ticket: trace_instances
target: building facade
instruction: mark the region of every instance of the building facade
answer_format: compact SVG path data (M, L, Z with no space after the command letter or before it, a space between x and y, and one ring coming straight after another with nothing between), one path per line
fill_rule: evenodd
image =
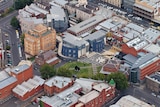
M121 8L122 0L105 0L105 2L106 2L113 5Z
M133 8L135 1L136 0L122 0L122 9L123 7L126 11L127 9L127 12L132 13L133 12Z
M149 76L146 76L145 80L146 84L145 82L147 88L157 93L160 93L160 73L158 72Z
M51 96L55 94L55 93L59 93L72 86L73 85L73 81L69 78L65 77L56 76L52 78L45 82L44 87L44 93L45 91L46 95Z
M24 46L25 52L33 56L37 55L41 52L44 52L55 48L56 42L56 33L54 29L50 29L45 26L41 24L39 25L38 25L32 30L31 30L27 33L25 33L24 44Z

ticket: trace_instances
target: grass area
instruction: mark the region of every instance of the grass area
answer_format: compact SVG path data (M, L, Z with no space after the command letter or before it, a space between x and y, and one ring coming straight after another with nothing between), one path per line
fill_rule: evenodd
M101 68L101 66L97 67L97 73L95 75L93 74L92 65L87 63L77 62L71 62L67 63L66 64L62 66L60 66L66 68L67 70L68 68L71 73L71 75L75 75L79 78L90 78L100 80L102 80L106 77L104 75L99 73L99 72ZM75 67L76 66L80 67L80 69L81 70L77 71L74 69Z

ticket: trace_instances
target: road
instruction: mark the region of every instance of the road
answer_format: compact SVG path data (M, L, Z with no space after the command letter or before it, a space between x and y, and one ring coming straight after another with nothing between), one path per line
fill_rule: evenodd
M14 2L14 0L6 0L0 3L0 10L4 10L12 6Z
M12 63L13 66L16 66L20 61L18 47L19 39L17 39L15 31L16 30L12 28L10 24L10 22L11 18L19 14L17 13L19 12L15 11L14 12L5 17L1 19L0 20L0 30L1 28L3 33L4 32L8 34L9 39L11 47L11 51ZM5 41L4 39L3 41Z
M159 107L160 103L160 101L159 103L160 99L150 94L153 93L147 89L146 88L142 89L138 86L132 86L134 87L130 87L124 91L120 93L120 95L116 97L116 98L112 100L108 103L107 103L102 107L108 107L113 104L114 104L122 97L126 95L129 95L134 96L134 97L139 99L149 104L154 105L156 106L154 107Z

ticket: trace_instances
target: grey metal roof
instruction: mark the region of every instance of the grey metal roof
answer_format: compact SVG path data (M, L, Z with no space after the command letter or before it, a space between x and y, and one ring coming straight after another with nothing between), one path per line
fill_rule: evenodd
M11 68L11 72L18 74L29 68L30 66L26 64L18 66L17 66L12 69Z
M78 33L90 27L99 23L105 19L102 15L98 15L94 16L90 18L89 19L82 22L78 24L76 24L76 25L69 28L67 29L70 31L75 32L73 33Z
M10 77L0 82L0 89L1 89L17 81L18 80L14 77Z
M155 74L150 76L151 78L156 80L160 82L160 74Z
M100 38L105 37L106 33L102 31L98 30L100 31L97 31L93 33L88 35L89 36L84 37L84 40L90 40L91 41L96 40Z
M126 55L122 58L129 62L133 64L134 63L135 63L138 58L130 54L128 54Z
M152 53L146 53L146 54L137 59L135 63L134 64L131 69L137 68L148 61L156 57L156 55Z
M73 46L76 46L81 47L83 45L88 44L88 42L71 34L67 33L66 32L64 36L65 38L64 37L63 41L68 43L69 44ZM64 44L63 43L63 45L64 45Z

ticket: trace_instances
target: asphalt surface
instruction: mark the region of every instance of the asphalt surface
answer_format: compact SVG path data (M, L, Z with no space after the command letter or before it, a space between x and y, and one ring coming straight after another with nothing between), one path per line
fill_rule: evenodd
M152 93L152 92L145 88L143 89L140 88L140 86L130 86L130 87L123 91L112 100L108 103L107 103L102 107L109 107L109 106L114 104L122 97L126 95L129 95L134 96L134 97L139 99L151 105L155 105L155 107L159 107L160 105L160 101L159 103L160 99L150 94Z
M14 0L4 0L4 1L0 3L0 10L4 10L12 6L14 2Z
M19 39L18 40L15 32L15 29L11 27L13 26L10 25L10 21L12 18L13 17L18 15L18 13L19 12L15 11L14 12L5 17L0 19L0 28L2 31L3 32L7 33L9 38L10 43L9 41L11 47L11 51L12 65L15 66L19 63L21 59L20 59L19 55L18 46L19 42L20 44ZM3 41L5 41L4 39Z

